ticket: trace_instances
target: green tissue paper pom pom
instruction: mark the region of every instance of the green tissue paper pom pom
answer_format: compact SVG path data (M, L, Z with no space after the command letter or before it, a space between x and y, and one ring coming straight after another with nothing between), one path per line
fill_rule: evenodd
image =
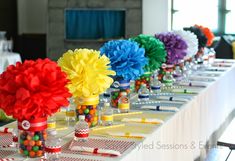
M163 62L164 64L166 61L167 52L166 52L164 44L158 39L154 38L156 37L141 34L136 37L131 38L131 40L137 42L140 46L141 47L145 49L145 55L148 59L148 61L149 61L147 65L145 65L144 70L152 72L160 68Z

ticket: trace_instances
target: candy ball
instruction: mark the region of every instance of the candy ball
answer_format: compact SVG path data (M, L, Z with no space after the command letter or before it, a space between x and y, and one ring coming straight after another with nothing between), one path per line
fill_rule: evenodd
M37 141L38 139L39 141L39 136L37 135L36 134L33 138L33 140Z
M35 145L35 141L34 140L30 140L29 144L30 146L34 146Z
M42 141L38 140L37 142L36 140L36 145L39 146L43 145L42 144Z
M24 140L20 139L20 144L23 144L24 142Z
M32 136L31 135L27 135L26 139L27 137L27 140L31 140L32 138Z
M97 115L95 118L94 116L94 121L92 122L97 122L98 118Z
M29 156L33 158L34 156L35 158L36 153L34 151L30 151L29 154Z
M29 145L29 140L24 140L23 144L26 146Z
M88 108L84 110L84 113L87 114L89 113L89 109Z
M94 121L91 123L91 125L92 127L96 125L98 123Z
M79 105L78 104L77 109L81 109L81 105Z
M84 106L83 104L81 107L82 110L85 110L86 108L85 104Z
M83 110L81 109L79 109L78 113L82 115L83 114Z
M32 147L33 146L27 146L26 150L27 149L29 151L31 151Z
M21 149L19 150L20 154L23 154L24 150Z
M86 116L89 121L91 121L89 120L93 117L89 114Z
M24 150L23 154L24 152L24 155L28 156L29 154L28 150Z
M20 136L21 139L24 140L26 139L26 134L22 133Z
M94 115L95 114L95 110L93 109L89 111L90 116L91 115Z
M33 151L37 152L39 149L39 147L37 146L33 146Z
M43 151L42 150L38 150L36 153L36 157L37 156L39 157L43 155Z
M26 146L22 144L20 144L20 148L23 150L26 150Z

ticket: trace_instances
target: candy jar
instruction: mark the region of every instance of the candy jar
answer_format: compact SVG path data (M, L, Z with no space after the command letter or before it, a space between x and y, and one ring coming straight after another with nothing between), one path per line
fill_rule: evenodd
M126 92L128 97L130 93L130 81L126 80L117 80L112 84L111 89L111 105L112 107L116 107L117 109L118 105L118 101L121 96L121 92Z
M76 141L87 141L89 134L89 126L87 122L85 120L85 115L79 115L79 120L75 126L75 130L74 139Z
M151 72L147 72L143 74L140 78L135 81L135 90L137 93L140 88L141 84L146 84L146 86L149 90L150 88L150 84L151 76Z
M59 161L61 152L61 139L56 137L57 133L55 129L52 129L48 131L48 136L46 141L45 142L44 156L46 160L51 161Z
M101 115L102 125L105 126L112 125L113 123L113 109L111 108L109 103L107 102L108 103L104 103L104 107L102 111L102 117Z
M18 136L19 144L19 152L24 156L34 158L43 156L44 150L45 141L47 137L47 129L46 131L47 125L47 118L35 118L37 119L23 120L18 120L18 128L19 138Z
M130 101L126 92L121 92L120 95L121 96L118 101L118 108L120 112L121 113L125 113L129 112L130 108Z
M161 92L161 87L162 85L158 78L158 71L155 71L153 75L153 78L150 83L151 91L151 92L156 94Z
M138 92L138 100L141 102L150 100L149 99L149 90L146 86L146 84L141 84L140 88Z
M80 115L85 115L85 121L88 123L89 127L93 127L97 125L98 123L98 115L97 106L99 103L99 96L91 96L89 97L83 97L79 98L74 102L77 102L77 106L76 111L77 118L79 118Z

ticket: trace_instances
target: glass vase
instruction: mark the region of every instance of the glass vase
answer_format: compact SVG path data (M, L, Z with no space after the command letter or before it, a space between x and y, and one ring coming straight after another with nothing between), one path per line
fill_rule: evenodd
M140 78L135 81L135 92L139 92L138 91L140 88L141 84L146 84L146 86L150 91L150 85L151 77L152 73L151 72L147 72L143 74Z
M126 92L129 97L130 93L130 81L128 80L118 80L114 81L114 82L111 87L111 106L117 108L118 106L118 100L120 99L121 95L122 92Z
M47 126L47 118L35 118L37 119L32 119L28 120L24 119L22 120L18 120L18 132L19 138L18 136L19 144L19 153L24 156L32 158L39 157L43 156L44 153L45 141L47 137L47 130L46 132Z
M99 96L93 95L95 96L86 97L82 97L78 98L75 102L77 103L76 112L77 119L78 119L80 115L85 115L85 121L88 123L89 127L93 127L97 125L98 123L98 117L97 106L99 103Z

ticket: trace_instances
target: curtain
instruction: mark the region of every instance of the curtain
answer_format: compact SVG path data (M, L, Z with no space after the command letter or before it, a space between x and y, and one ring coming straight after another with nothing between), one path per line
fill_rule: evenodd
M103 39L120 38L125 36L125 11L123 10L66 10L65 15L65 19L66 25L65 23L66 33L66 39Z

